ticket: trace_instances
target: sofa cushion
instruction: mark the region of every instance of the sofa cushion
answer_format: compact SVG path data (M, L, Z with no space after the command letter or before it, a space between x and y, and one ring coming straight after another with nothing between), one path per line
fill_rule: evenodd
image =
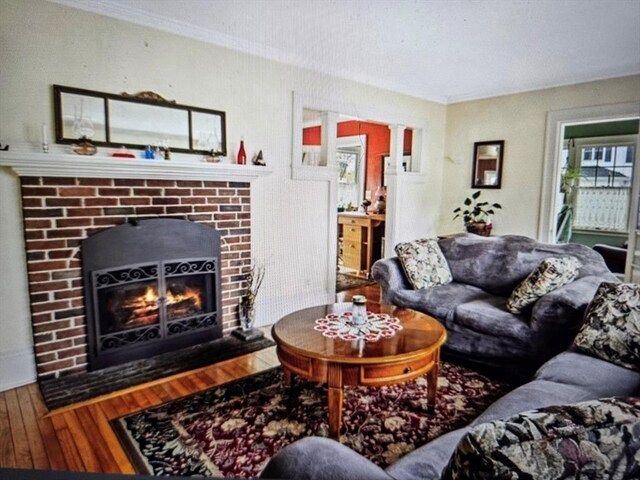
M541 367L535 375L536 379L549 381L579 387L591 392L594 398L613 396L640 396L640 373L591 356L572 351L566 351L552 358Z
M525 344L529 343L531 332L526 318L521 315L516 315L505 310L505 299L502 297L489 297L489 298L474 300L459 304L455 309L455 322L468 328L474 331L483 333L498 337L505 337L518 340Z
M395 248L395 252L400 260L405 273L411 285L416 289L421 289L450 283L452 279L450 270L436 239L421 239L410 242L398 243Z
M636 284L610 283L604 281L600 286L586 312L585 321L574 341L575 345L579 350L630 369L640 371L640 285Z
M456 283L448 283L450 284L433 287L428 289L414 290L407 289L396 291L392 299L392 303L417 310L437 318L443 321L448 317L453 315L454 308L461 302L465 302L491 298L490 294L474 286Z
M410 480L440 480L443 471L460 440L470 429L469 426L450 432L441 436L403 457L388 467L385 472L395 479Z
M454 281L473 285L499 296L508 297L516 286L534 270L544 258L570 256L576 257L582 264L577 278L592 275L603 275L608 270L601 256L590 248L583 245L573 244L554 245L541 243L523 236L509 235L490 237L480 237L475 234L439 240L439 245L446 259Z
M394 480L385 471L351 449L336 441L320 437L306 437L289 444L270 459L260 475L261 478L274 479L278 478L285 479L310 480L326 479L337 480Z
M601 398L593 394L589 389L578 386L537 379L519 387L496 401L474 420L471 425L502 419L515 415L525 410L544 408L549 406L574 403Z
M520 314L525 307L536 302L542 296L556 289L573 281L577 276L581 265L577 258L570 256L564 257L545 259L514 289L506 303L506 307L511 313Z
M542 478L548 479L573 478L612 478L627 479L636 478L640 471L638 456L640 444L640 399L630 397L593 400L573 405L555 406L523 413L510 418L478 425L462 438L441 478L487 479Z

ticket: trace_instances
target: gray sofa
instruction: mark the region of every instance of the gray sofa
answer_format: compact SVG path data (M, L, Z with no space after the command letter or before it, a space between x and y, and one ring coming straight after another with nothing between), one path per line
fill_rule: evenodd
M640 396L640 373L616 365L596 358L572 351L565 351L546 362L536 373L533 380L512 391L494 403L468 426L448 433L426 444L405 456L384 470L369 461L352 450L335 441L319 437L311 437L300 440L286 447L273 457L261 474L263 478L343 480L383 480L412 480L416 479L431 480L439 479L459 441L473 426L486 422L506 418L524 411L555 405L569 404L611 396Z
M397 257L380 260L373 265L372 275L381 288L382 295L381 302L414 309L428 314L439 320L448 330L448 339L442 350L445 357L479 368L487 367L513 380L527 381L542 363L568 347L582 322L583 315L599 284L604 281L617 281L616 276L611 273L600 255L588 247L575 244L556 245L544 244L524 236L508 235L496 237L485 237L469 234L440 240L439 245L447 261L453 277L453 283L415 291L408 282ZM508 298L514 288L547 257L575 256L581 263L578 277L572 282L544 296L520 314L510 313L505 307Z

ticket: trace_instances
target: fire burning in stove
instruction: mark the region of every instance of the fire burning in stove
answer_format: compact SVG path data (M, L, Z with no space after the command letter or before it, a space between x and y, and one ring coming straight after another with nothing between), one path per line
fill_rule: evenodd
M153 324L159 321L160 303L166 304L167 320L185 318L203 313L202 294L201 289L179 283L168 285L164 298L160 297L156 286L147 286L144 292L140 293L140 288L127 292L124 298L120 295L115 295L110 298L108 310L113 320L115 320L114 330L130 329Z

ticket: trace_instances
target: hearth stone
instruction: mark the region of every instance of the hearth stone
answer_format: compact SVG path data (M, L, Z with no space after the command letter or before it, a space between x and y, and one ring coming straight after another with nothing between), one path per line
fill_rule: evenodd
M50 411L59 408L164 377L213 364L275 345L273 341L264 337L246 341L230 336L145 359L131 362L90 372L82 372L61 377L42 380L38 382L46 404Z

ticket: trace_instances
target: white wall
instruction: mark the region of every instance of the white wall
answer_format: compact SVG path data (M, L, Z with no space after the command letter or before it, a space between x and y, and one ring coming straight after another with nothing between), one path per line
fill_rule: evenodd
M179 103L226 111L228 148L234 155L243 135L249 158L261 148L273 174L252 183L253 256L266 263L267 275L258 299L258 323L268 324L296 308L324 301L327 275L335 266L326 261L328 187L326 183L291 180L290 167L291 159L292 91L303 92L328 99L353 111L360 111L371 107L412 124L417 120L428 127L425 149L432 174L427 178L431 188L415 189L406 196L405 223L416 225L414 234L435 234L439 197L440 167L444 149L445 106L291 67L177 36L39 0L1 0L0 5L0 142L12 144L24 142L40 143L40 123L46 122L53 137L52 83L114 93L151 90ZM0 324L0 355L31 350L29 328L24 255L19 208L17 180L5 169L0 171L1 204L0 213L0 265L2 269ZM0 370L0 390L6 373Z
M481 198L502 204L503 208L494 217L494 234L514 233L536 237L540 212L542 172L543 166L547 112L557 110L636 101L640 99L640 75L616 79L600 81L448 105L447 109L445 158L443 168L442 208L440 212L439 231L445 233L454 233L462 230L462 220L452 221L452 210L461 205L464 198L474 191L471 187L473 144L478 141L505 140L504 167L501 190L484 189Z

